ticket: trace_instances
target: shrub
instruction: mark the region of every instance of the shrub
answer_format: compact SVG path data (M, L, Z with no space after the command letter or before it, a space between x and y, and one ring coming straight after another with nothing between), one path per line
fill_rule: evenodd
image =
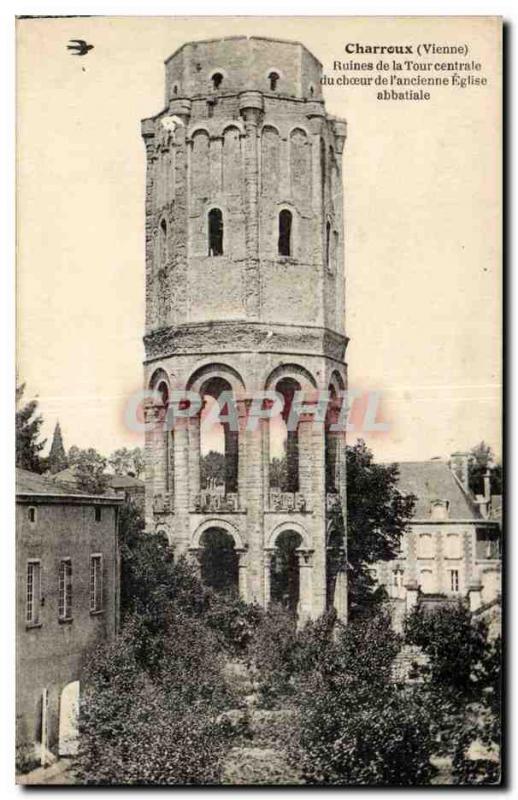
M80 716L80 748L76 768L80 780L87 784L112 784L139 783L162 784L210 784L218 781L222 757L227 752L233 732L229 723L217 721L220 713L230 702L222 673L222 661L216 637L198 620L171 604L169 620L161 633L151 633L145 619L136 615L128 619L120 637L113 644L98 649L87 666Z
M402 691L393 684L391 676L393 660L401 644L383 615L368 620L359 620L339 630L336 641L328 643L308 676L301 680L297 697L299 734L291 754L292 758L301 762L306 781L315 784L336 784L409 785L428 783L433 773L430 763L433 742L429 724L427 704L418 691Z

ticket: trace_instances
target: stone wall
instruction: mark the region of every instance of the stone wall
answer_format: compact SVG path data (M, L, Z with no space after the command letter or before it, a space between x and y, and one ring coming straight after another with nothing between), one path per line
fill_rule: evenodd
M98 504L60 500L54 502L33 498L17 504L16 591L17 658L17 743L25 745L40 741L42 690L48 690L48 747L55 752L57 746L60 696L66 684L80 679L84 660L99 642L113 637L117 626L119 570L117 550L117 503L100 500ZM28 625L26 619L27 560L41 560L41 602L38 625ZM58 615L58 596L59 564L61 558L70 558L72 565L72 619L60 622ZM90 558L91 554L103 554L103 610L99 613L90 612ZM29 522L28 507L36 508L36 521ZM95 518L95 505L101 506L101 519L97 522Z

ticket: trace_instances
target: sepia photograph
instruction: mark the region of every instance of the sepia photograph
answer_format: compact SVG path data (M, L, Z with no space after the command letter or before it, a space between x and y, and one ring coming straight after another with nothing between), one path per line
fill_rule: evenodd
M424 787L501 786L504 781L502 616L504 528L502 345L502 17L493 16L54 16L16 18L16 783L25 786Z

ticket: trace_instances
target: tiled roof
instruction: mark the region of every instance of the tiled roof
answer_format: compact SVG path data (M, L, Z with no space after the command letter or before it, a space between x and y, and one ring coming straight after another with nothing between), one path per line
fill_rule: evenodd
M96 501L107 503L120 503L120 499L112 493L96 494L92 494L82 491L76 486L69 483L61 483L55 480L55 476L52 478L35 473L21 468L16 468L16 494L21 497L27 495L46 495L54 498L58 497L77 498L77 501L82 503Z
M16 468L16 494L47 494L51 496L62 495L70 495L70 487L64 486L47 477L41 475L21 468ZM75 488L74 492L80 494L79 490Z
M454 520L479 519L480 515L477 508L445 462L433 460L421 462L399 462L398 466L400 471L399 488L402 493L416 495L417 499L414 514L415 519L429 519L431 515L431 503L435 500L447 500L449 504L449 519Z

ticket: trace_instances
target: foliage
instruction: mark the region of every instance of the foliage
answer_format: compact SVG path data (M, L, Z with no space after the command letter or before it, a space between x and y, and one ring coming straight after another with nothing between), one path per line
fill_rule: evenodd
M41 427L43 423L43 417L37 413L38 405L37 399L26 403L22 402L25 389L25 383L16 387L16 418L15 422L16 440L16 466L31 471L39 473L43 472L45 463L40 454L45 445L46 440L39 441Z
M351 618L371 604L373 600L381 601L384 593L375 590L369 567L378 560L390 560L396 557L399 550L401 538L412 515L416 498L412 495L403 496L398 489L399 470L396 464L387 465L374 463L372 452L367 447L361 439L355 446L346 448L347 470L347 546L349 605ZM343 522L338 508L333 512L339 516L333 520L336 528L343 532Z
M484 483L483 478L488 468L491 468L490 485L492 494L501 494L503 477L501 464L495 463L495 458L492 448L483 441L482 441L470 450L468 461L468 477L470 490L475 494L484 494Z
M223 755L227 752L232 732L228 723L218 721L219 712L229 703L221 677L221 660L214 639L200 621L194 622L173 605L169 619L160 635L151 636L142 618L137 615L128 620L120 637L112 644L97 651L87 667L80 719L81 745L75 768L82 783L91 784L169 784L174 785L213 784L218 782Z
M287 491L288 478L287 471L287 459L285 454L282 458L275 457L270 461L269 468L269 478L270 488L277 488L283 491Z
M306 781L315 784L419 785L429 783L434 771L430 763L433 745L425 699L419 692L402 690L392 683L392 665L400 646L400 641L382 614L367 620L358 620L340 628L335 641L321 651L321 657L301 682L297 698L299 709L299 737L292 750L292 757L301 761Z
M144 471L144 456L142 448L138 447L131 449L124 447L116 450L109 456L108 463L116 475L129 475L140 478Z
M76 446L72 446L69 450L68 455L69 466L73 466L78 488L90 494L101 494L106 491L107 485L107 477L104 473L107 465L107 460L93 448L81 449Z
M408 642L420 646L429 658L428 664L418 668L430 693L431 723L437 737L439 753L453 756L454 779L458 784L495 783L499 778L499 752L501 733L501 641L499 637L492 641L488 638L488 627L484 621L472 619L471 612L461 603L427 612L419 608L415 609L405 622L405 635ZM482 747L492 759L472 758L473 749L480 751Z
M51 446L48 458L48 468L51 473L54 474L64 469L68 466L68 462L64 447L62 434L60 425L58 420L55 427Z
M421 666L420 670L433 686L438 687L441 692L447 691L452 693L461 701L478 700L481 690L479 671L489 647L487 625L483 620L474 621L468 608L460 601L456 604L440 606L432 611L427 610L420 606L415 607L405 622L405 635L408 643L421 647L429 658L428 664Z
M211 450L205 455L200 458L200 480L202 488L206 488L212 483L218 486L225 485L225 457L223 453Z
M249 659L254 665L259 677L261 702L266 708L274 705L280 700L289 703L294 699L300 678L315 666L332 641L336 616L334 610L315 621L308 621L302 629L297 630L296 618L290 610L279 604L272 604L260 619L250 640Z

